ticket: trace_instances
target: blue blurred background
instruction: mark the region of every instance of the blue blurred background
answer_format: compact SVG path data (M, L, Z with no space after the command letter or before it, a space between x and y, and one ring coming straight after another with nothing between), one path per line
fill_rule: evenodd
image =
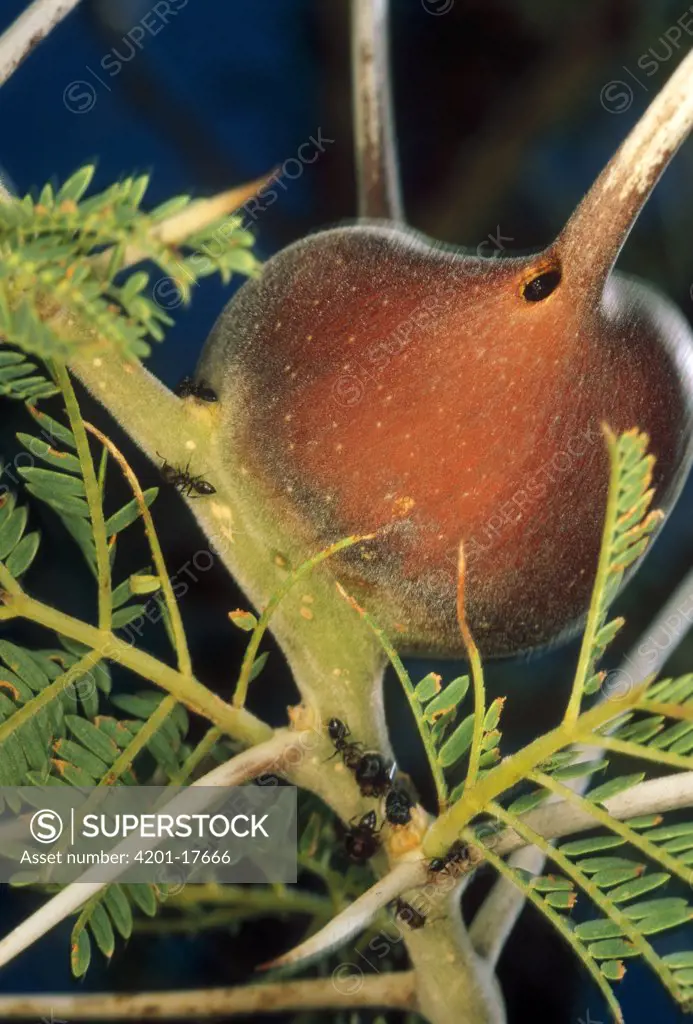
M182 191L202 196L257 178L289 158L317 130L333 141L256 221L257 253L263 259L315 228L355 217L352 147L347 0L173 0L166 6L147 0L85 0L0 91L0 166L8 183L20 193L64 179L81 164L97 162L96 188L135 172L151 172L150 206ZM411 224L435 237L471 248L498 237L508 249L532 249L556 236L578 200L693 41L693 14L680 2L641 0L392 0L394 80L405 201ZM246 980L268 949L289 944L270 922L259 922L240 941L224 933L194 937L138 935L106 966L96 961L82 987L98 990L229 984ZM562 945L532 912L526 912L500 963L510 1022L606 1020L605 1011ZM619 265L657 283L692 317L693 144L688 143L668 170L629 241ZM556 721L575 656L574 644L522 663L490 666L491 695L508 694L504 735L514 746ZM653 552L620 603L629 623L611 657L614 663L646 626L693 561L693 486L689 486ZM200 676L223 692L239 649L224 614L239 601L230 582L216 569L206 575L184 608ZM197 288L191 308L176 310L176 325L148 361L151 368L169 387L193 369L205 337L233 290L209 278ZM67 925L2 970L2 991L69 989ZM619 990L627 1022L674 1022L680 1018L647 970L633 965ZM179 502L170 499L156 514L171 564L182 564L199 542L191 519ZM49 595L81 607L85 583L68 555L56 550L39 562ZM390 679L387 704L400 763L417 777L422 763L410 722ZM291 692L276 651L262 689L278 723ZM9 930L37 901L28 893L3 894L2 932ZM3 402L0 445L6 455L22 413ZM0 31L26 7L26 0L1 0ZM693 646L686 642L672 658L671 670L691 669ZM127 448L145 484L157 482L155 469ZM137 569L145 552L133 541L126 556ZM134 46L132 28L154 24ZM107 417L89 404L89 415L107 424ZM49 516L40 527L58 533ZM155 652L161 640L152 636L147 644Z

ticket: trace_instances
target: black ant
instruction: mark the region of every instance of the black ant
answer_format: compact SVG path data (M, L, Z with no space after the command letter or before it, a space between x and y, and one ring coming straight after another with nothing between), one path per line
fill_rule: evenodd
M356 863L364 863L374 855L380 844L376 828L376 812L372 810L362 816L356 825L352 825L344 834L345 849L350 860Z
M215 403L219 400L215 391L203 382L197 383L189 376L184 376L175 389L175 394L181 398L193 397L203 402L210 403Z
M395 766L388 764L379 752L366 752L361 757L355 768L354 774L362 796L379 797L384 795L392 787L392 776Z
M394 901L392 901L394 906L395 916L406 923L413 930L417 930L423 927L427 920L426 916L400 897L396 897Z
M435 858L430 861L428 867L429 871L436 873L443 871L449 866L457 868L462 862L467 860L469 854L468 847L460 840L456 840L444 856L440 858Z
M264 774L256 777L254 780L254 785L259 786L277 786L281 783L279 779L276 775L270 774Z
M161 473L165 481L175 487L180 493L193 497L205 496L216 493L216 488L200 476L193 476L190 472L190 462L183 471L170 464L159 455L163 462Z
M408 793L403 788L393 788L387 794L385 804L385 816L388 822L394 826L403 826L408 824L411 820L411 810L413 803Z
M351 735L349 728L345 723L336 718L331 718L328 723L328 734L335 747L335 752L332 757L341 752L343 762L348 769L352 770L356 769L361 759L361 754L360 749L362 744L354 742L347 742L347 737Z

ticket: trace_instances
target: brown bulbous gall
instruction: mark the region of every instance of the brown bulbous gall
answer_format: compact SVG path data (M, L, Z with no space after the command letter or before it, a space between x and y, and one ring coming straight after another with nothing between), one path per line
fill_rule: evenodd
M669 127L682 99L670 82L667 99L656 99L552 246L536 256L486 259L447 249L388 223L368 223L314 234L271 258L261 278L245 284L224 311L207 344L197 374L218 393L224 436L242 463L267 489L279 517L315 551L346 534L378 532L375 540L344 553L330 567L403 650L455 656L464 653L456 616L457 556L460 542L465 543L467 618L483 656L509 655L548 643L574 629L586 612L597 565L609 464L601 424L619 432L636 426L648 433L655 458L656 506L670 510L691 463L691 414L693 390L693 335L682 314L655 288L612 272L616 256L641 206L681 139Z

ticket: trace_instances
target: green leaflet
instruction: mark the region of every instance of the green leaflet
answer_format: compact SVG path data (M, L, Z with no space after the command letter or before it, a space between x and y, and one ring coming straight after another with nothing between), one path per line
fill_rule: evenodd
M592 942L596 940L620 937L622 934L622 930L618 924L606 918L579 923L575 928L575 933L583 942Z
M40 532L33 532L24 536L16 545L7 558L6 562L6 566L14 579L19 579L30 567L38 551L40 543Z
M596 803L602 803L608 800L612 797L633 787L644 779L645 773L644 772L619 777L603 784L587 792L586 797L587 799Z
M571 910L574 906L578 895L574 892L552 891L543 896L545 903L554 908L567 911Z
M693 673L674 679L666 679L656 684L649 689L647 695L647 700L665 704L677 704L682 703L693 694Z
M509 805L508 809L509 813L516 815L522 815L532 810L548 799L550 795L545 789L538 789L534 791L518 798Z
M637 920L655 914L666 912L678 912L686 909L688 905L685 899L677 897L663 897L658 899L653 899L642 901L628 905L623 908L624 912L627 916Z
M99 773L93 774L88 770L82 767L61 759L55 759L53 763L55 770L61 779L73 786L80 788L87 788L93 786Z
M22 537L27 524L28 516L27 508L15 508L13 512L8 516L6 521L0 534L0 560L5 561L17 545Z
M269 652L263 652L254 660L250 674L250 681L255 680L261 673L269 657Z
M619 886L609 893L609 899L614 903L624 903L639 896L649 892L668 882L670 878L668 874L661 872L648 874Z
M116 535L125 529L139 518L140 512L138 502L134 499L106 520L106 530L109 537ZM150 507L159 493L158 488L149 488L143 492L146 506Z
M6 640L0 640L0 659L4 665L23 680L33 692L39 692L47 685L49 680L46 675L38 666L36 662L26 650Z
M693 968L693 951L683 951L668 954L663 957L664 962L672 968L676 968L680 969L685 968Z
M640 877L644 870L644 866L636 864L635 865L609 868L599 871L593 876L592 881L594 885L601 889L612 888L622 885Z
M32 493L39 497L45 496L45 500L52 497L62 500L66 498L84 497L84 484L80 478L68 473L36 467L20 467L19 471L28 484L32 484Z
M72 973L76 977L82 977L88 969L91 959L91 943L88 935L85 930L76 931L76 927L72 936L70 961Z
M664 841L687 836L693 836L693 822L688 823L680 823L653 828L647 831L647 838L655 842Z
M638 956L639 952L635 946L626 940L620 939L609 939L590 944L588 948L590 955L597 959L619 959Z
M37 553L41 537L37 531L25 535L28 519L27 508L17 507L14 495L9 491L0 492L0 559L14 579L19 579L30 567Z
M120 608L113 612L112 619L112 628L115 630L126 626L141 616L145 610L145 605L141 604L130 605Z
M118 746L104 731L92 723L75 715L67 715L65 721L70 732L79 743L106 765L111 765L118 755Z
M246 610L238 609L229 613L229 619L236 627L246 632L252 632L258 624L257 617L252 613Z
M57 387L41 372L36 364L25 357L23 353L9 348L0 341L0 396L23 402L33 402L53 396L58 392Z
M614 733L615 738L632 742L645 744L654 737L661 732L664 727L664 716L649 716L644 721L640 721L630 724Z
M95 547L90 523L81 514L59 508L55 508L65 527L76 543L83 555L87 564L95 577L97 573Z
M602 758L590 761L580 761L573 764L557 768L552 773L553 777L561 782L584 777L606 769L609 763L607 759Z
M664 910L648 915L640 920L639 928L643 935L654 935L666 930L687 924L693 919L693 908L689 907L679 910Z
M416 698L421 704L425 704L429 702L440 692L442 680L441 676L435 673L431 672L421 680L415 687L414 691Z
M103 903L98 903L94 907L89 920L89 927L100 951L108 960L112 956L115 948L115 936L112 923Z
M629 869L635 867L642 870L643 865L637 864L626 858L614 856L598 856L596 857L589 857L576 862L576 867L586 874L595 874L599 872L617 869Z
M427 704L424 714L425 720L432 724L441 716L456 710L465 698L469 689L470 681L468 676L454 678L441 692L434 691L429 703L423 694L431 690L430 683L419 692L419 686L414 690L420 703ZM431 676L424 678L423 683Z
M64 452L55 448L43 438L19 432L17 438L32 456L41 460L54 467L63 471L77 474L81 476L81 466L78 458L68 452Z
M440 749L439 754L439 760L443 767L450 767L459 761L468 751L471 747L474 723L474 717L472 713L464 719Z
M544 876L536 876L530 880L533 888L540 892L569 891L573 891L575 887L571 880L555 875L548 875Z
M35 497L43 501L47 504L62 517L66 516L70 517L75 516L85 519L90 515L87 503L80 495L71 494L64 491L58 494L53 493L44 486L37 487L33 484L27 484L26 490Z
M113 884L108 886L104 896L104 904L116 929L123 939L128 939L132 933L133 925L133 918L131 906L121 884Z
M143 691L136 694L125 694L114 696L112 702L117 707L124 711L128 714L145 720L149 718L158 707L163 697L159 693Z
M662 844L661 848L666 851L673 854L687 851L693 848L693 835L688 834L668 840Z
M144 883L140 884L126 884L123 887L135 905L146 915L150 917L156 916L157 908L157 901L154 887Z
M603 850L622 846L627 841L621 837L606 834L586 839L578 840L562 844L560 847L562 853L570 857L575 857Z
M31 404L27 404L27 411L40 427L42 431L41 438L52 446L59 444L74 450L76 447L75 439L70 429L41 410Z

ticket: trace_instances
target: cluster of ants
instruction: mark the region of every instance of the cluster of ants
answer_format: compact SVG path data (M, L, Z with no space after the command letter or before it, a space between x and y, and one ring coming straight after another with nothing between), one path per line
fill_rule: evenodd
M326 729L335 749L333 757L340 753L344 765L352 771L362 796L373 797L385 797L385 821L392 826L401 827L411 823L413 802L408 792L393 781L397 765L388 762L378 751L363 751L363 744L349 740L350 730L341 719L331 718ZM376 810L369 810L354 824L354 819L344 834L345 850L350 860L356 863L364 863L374 855L380 846L379 833L383 826L377 827ZM468 850L464 843L457 840L443 857L431 859L428 866L430 872L437 873L460 864L468 858ZM425 924L426 916L399 897L393 902L396 916L407 922L412 929L419 929Z

